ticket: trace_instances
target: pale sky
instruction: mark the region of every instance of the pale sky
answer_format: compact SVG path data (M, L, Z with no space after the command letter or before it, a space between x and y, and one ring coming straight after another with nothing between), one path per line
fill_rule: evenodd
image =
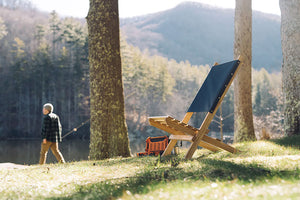
M188 0L119 0L119 14L121 18L130 17L153 13L169 9L174 7L180 3ZM50 12L54 10L61 16L86 17L88 12L89 4L89 0L30 0L39 10ZM279 0L252 0L252 9L258 11L280 15ZM200 2L218 7L225 8L235 8L235 0L190 0L196 2Z

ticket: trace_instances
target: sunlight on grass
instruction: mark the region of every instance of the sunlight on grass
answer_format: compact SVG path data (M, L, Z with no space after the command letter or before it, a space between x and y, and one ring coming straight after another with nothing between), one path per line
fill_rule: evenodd
M147 157L117 158L98 161L85 161L62 164L51 164L42 166L34 165L24 169L0 169L0 199L108 199L188 199L297 199L300 195L300 153L299 144L295 143L291 146L282 141L258 141L254 142L236 144L235 146L239 151L235 155L224 151L214 153L207 150L197 150L192 160L184 160L186 149L181 149L180 155L163 157Z
M0 194L3 194L11 196L15 198L28 198L34 196L58 196L62 194L71 194L76 189L76 185L84 185L96 183L102 181L136 175L134 173L142 167L136 162L126 162L127 159L110 159L112 160L100 161L87 161L63 164L53 164L41 166L34 166L21 170L0 170L0 175L1 179L0 183L1 185ZM119 165L116 161L121 161L126 164ZM108 166L110 162L115 163Z
M247 156L253 156L262 155L269 156L286 155L290 155L299 153L299 149L294 148L290 147L287 147L276 144L270 141L259 141L255 142L242 144L238 144L237 147L241 151L240 155Z
M298 198L300 193L298 189L300 183L273 182L261 184L256 183L244 184L238 184L230 182L204 182L199 181L193 182L181 182L177 181L177 182L168 183L168 182L157 185L150 190L153 192L146 194L132 194L129 189L123 193L122 199L165 199L222 199L226 200L233 199L277 199L279 200L287 198L296 199Z

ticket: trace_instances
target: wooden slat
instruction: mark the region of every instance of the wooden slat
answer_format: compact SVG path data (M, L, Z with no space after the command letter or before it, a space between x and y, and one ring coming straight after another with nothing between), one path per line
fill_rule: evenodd
M176 140L176 142L179 140L187 141L192 142L193 136L185 135L170 135L169 139L172 140L170 141ZM202 147L211 151L216 152L220 150L219 148L215 146L205 142L201 141L200 142L198 146ZM169 153L169 149L167 150L166 148L165 152L167 152L162 155L165 156L163 155L168 155L172 152ZM171 147L172 145L171 144L169 148L173 148L170 150L172 151L174 147L175 146Z
M175 139L176 140L191 141L193 140L193 136L187 135L170 135L169 138L170 140Z
M187 112L184 117L182 121L180 122L187 124L188 124L189 120L190 120L193 114L193 112Z
M152 119L158 121L163 121L168 117L170 116L157 116L155 117L150 117L147 119Z
M158 122L165 123L166 118L170 117L168 116L159 116L155 117L149 117L148 120L150 120L150 119Z
M235 153L236 151L237 150L233 147L218 140L210 137L206 135L204 135L202 139L203 141L218 147L227 151L231 153Z
M177 142L177 140L170 140L169 144L168 145L162 155L163 156L165 156L170 155L173 149Z
M170 127L166 125L155 121L151 119L149 119L149 121L150 125L151 125L162 130L167 132L171 134L178 135L183 135L183 133Z
M208 143L201 141L200 141L198 145L199 146L200 146L209 150L215 152L219 151L220 149L215 146L212 145Z
M205 132L205 136L206 135L208 134L210 130L208 128Z
M198 133L194 138L194 142L192 142L186 154L185 159L191 159L195 151L196 151L197 147L200 143L202 138L205 133L203 132L198 132Z
M172 135L168 138L171 140L176 140L176 141L180 140L192 142L193 136L183 135ZM202 141L201 140L198 146L200 146L207 149L215 152L220 150L219 148L206 142Z
M166 121L167 125L179 131L184 133L185 134L194 136L195 135L196 135L199 130L187 124L181 122L175 119L167 118Z

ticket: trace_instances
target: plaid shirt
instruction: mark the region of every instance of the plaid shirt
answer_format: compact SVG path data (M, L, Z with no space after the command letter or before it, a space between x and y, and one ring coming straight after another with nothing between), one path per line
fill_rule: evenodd
M48 113L50 114L45 115L43 119L43 123L41 135L42 135L42 139L46 139L47 141L54 142L61 142L62 140L61 135L62 129L58 115L57 115L53 113Z

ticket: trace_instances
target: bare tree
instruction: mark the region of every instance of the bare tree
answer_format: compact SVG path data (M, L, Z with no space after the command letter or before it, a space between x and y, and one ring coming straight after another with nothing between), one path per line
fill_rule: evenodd
M129 144L127 128L125 120L123 87L120 51L120 42L118 4L118 0L90 0L90 7L87 19L88 26L90 75L90 96L91 121L90 156L93 159L99 159L110 158L116 156L130 156Z
M252 109L251 84L251 75L252 43L252 11L251 0L236 0L235 17L234 27L235 27L234 53L234 57L237 58L240 54L243 59L241 64L240 69L235 79L234 84L234 99L235 103L234 108L235 127L234 140L236 142L256 140L254 132Z
M294 135L300 135L300 1L296 0L280 0L281 18L281 37L283 57L282 72L282 76L284 99L284 126L285 134L289 136Z

